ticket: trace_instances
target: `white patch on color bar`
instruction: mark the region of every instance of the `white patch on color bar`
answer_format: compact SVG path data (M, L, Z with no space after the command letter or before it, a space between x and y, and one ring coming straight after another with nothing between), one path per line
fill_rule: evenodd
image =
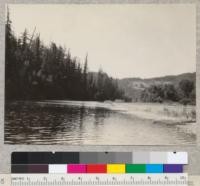
M49 174L62 173L67 173L67 165L65 165L59 164L61 165L57 164L49 164Z
M175 152L177 153L172 152L168 152L167 155L167 163L170 164L188 164L188 156L187 152Z

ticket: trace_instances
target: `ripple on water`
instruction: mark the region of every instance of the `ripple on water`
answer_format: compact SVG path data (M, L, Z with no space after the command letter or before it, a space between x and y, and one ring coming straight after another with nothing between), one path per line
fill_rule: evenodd
M5 143L12 144L55 144L78 145L84 144L87 145L187 145L195 144L196 140L196 134L185 133L179 130L174 125L165 125L158 122L155 124L153 120L141 118L135 116L133 110L130 112L124 111L128 108L126 103L126 108L121 104L114 103L116 104L93 102L56 101L46 102L29 102L11 103L6 105L5 122Z

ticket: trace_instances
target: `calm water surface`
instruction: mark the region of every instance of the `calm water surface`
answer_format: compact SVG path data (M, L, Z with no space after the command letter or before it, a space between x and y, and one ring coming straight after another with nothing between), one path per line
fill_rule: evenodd
M156 123L149 119L145 119L139 118L128 112L124 112L125 108L128 104L120 103L108 103L72 101L46 101L42 102L15 102L6 104L5 123L5 143L10 144L56 144L79 145L85 144L86 145L160 145L195 144L196 136L193 134L184 133L174 126Z

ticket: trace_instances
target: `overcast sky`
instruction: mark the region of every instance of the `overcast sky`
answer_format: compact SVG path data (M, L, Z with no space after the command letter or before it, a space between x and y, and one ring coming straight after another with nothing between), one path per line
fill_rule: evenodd
M88 53L89 71L97 71L100 67L110 75L116 78L135 77L147 78L168 75L173 75L188 72L192 72L196 71L195 53L196 49L195 6L193 5L100 5L20 5L14 4L9 6L12 23L14 31L19 37L26 27L30 33L36 28L36 32L40 33L41 39L46 45L53 41L56 43L69 48L73 56L78 56L83 63L86 53Z

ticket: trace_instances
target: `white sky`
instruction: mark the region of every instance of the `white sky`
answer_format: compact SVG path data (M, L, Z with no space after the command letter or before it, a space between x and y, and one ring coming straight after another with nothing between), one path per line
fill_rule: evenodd
M196 71L196 40L195 36L196 34L195 5L189 5L129 5L74 5L65 4L61 5L43 5L13 4L9 6L13 29L18 36L27 28L29 32L32 32L36 26L36 32L39 32L44 43L48 44L52 41L63 46L70 49L73 56L78 56L83 63L86 53L88 53L89 71L98 71L99 67L112 76L117 78L132 77L138 77L145 78L168 75L172 75L187 72L192 72Z

